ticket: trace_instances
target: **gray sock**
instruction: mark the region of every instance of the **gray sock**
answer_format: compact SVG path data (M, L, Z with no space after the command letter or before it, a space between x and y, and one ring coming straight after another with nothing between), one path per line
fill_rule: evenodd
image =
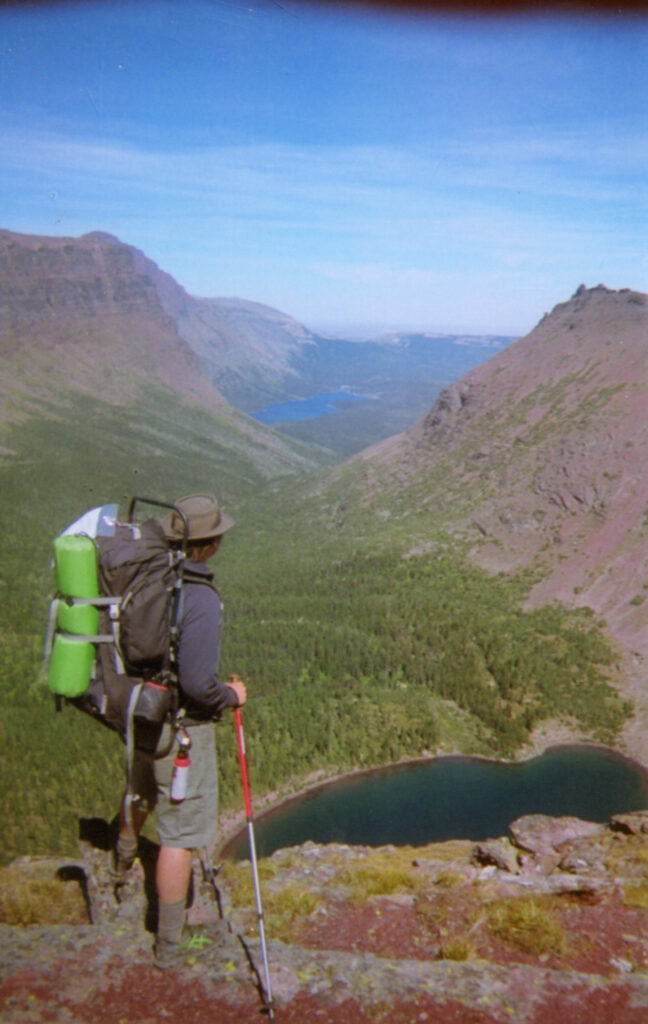
M180 941L184 921L185 899L172 903L158 902L158 921L156 937L157 944L174 944Z
M133 862L137 854L138 846L138 838L129 834L119 833L116 846L116 850L118 862L126 866L130 866Z

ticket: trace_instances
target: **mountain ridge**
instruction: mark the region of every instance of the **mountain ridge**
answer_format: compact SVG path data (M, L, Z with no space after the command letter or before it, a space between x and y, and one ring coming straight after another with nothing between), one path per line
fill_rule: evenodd
M114 403L132 397L152 376L176 391L183 391L212 406L224 407L225 399L204 380L199 359L188 344L181 339L163 308L150 278L136 270L132 251L97 231L79 239L30 236L0 230L0 346L7 367L19 370L25 383L39 371L84 390L95 391Z
M424 461L438 457L455 462L450 482L466 483L479 477L482 505L472 516L472 526L481 536L479 561L504 569L527 563L537 554L556 525L563 531L554 544L573 545L576 535L569 522L584 513L608 522L616 518L618 502L627 500L626 487L633 487L633 525L648 501L648 482L644 484L640 469L648 442L648 419L645 399L648 379L648 296L630 290L615 292L600 286L591 290L579 289L570 301L556 306L529 335L446 389L430 412L401 436L359 457L388 464L392 459L409 464L416 475ZM512 535L522 541L513 548L505 543ZM587 583L583 575L576 586Z
M195 298L142 251L104 231L92 231L80 237L26 235L0 230L0 350L5 358L3 381L4 416L20 416L34 402L42 402L53 381L102 396L113 403L133 399L153 378L209 407L230 405L253 418L258 410L278 404L346 390L363 396L363 400L336 404L335 415L272 423L275 431L299 443L328 449L331 456L341 460L378 438L399 432L425 411L443 386L512 340L495 336L466 337L432 334L394 334L361 343L321 337L284 312L243 298ZM104 342L109 337L112 359L109 364Z
M628 289L613 291L601 285L590 289L580 286L570 300L557 304L528 335L446 388L426 415L402 434L370 447L350 460L363 473L357 500L378 512L389 504L384 495L398 493L400 505L427 509L432 520L446 523L452 534L466 546L472 561L492 572L533 571L537 577L527 601L530 608L558 599L568 605L589 607L606 621L609 632L629 657L628 684L639 709L632 744L644 762L648 761L648 709L642 669L648 653L648 624L643 606L646 596L648 478L644 472L648 451L648 295Z
M102 231L94 231L78 237L24 235L0 229L0 342L4 356L13 356L29 342L32 353L37 348L76 343L100 333L91 322L98 319L103 329L109 317L113 335L125 317L131 317L130 333L139 332L139 346L148 358L154 353L159 361L146 370L168 375L172 383L183 383L182 372L205 378L205 361L218 362L219 354L233 370L238 363L264 358L261 345L255 345L236 323L246 317L253 322L255 313L278 325L290 339L310 340L310 333L286 315L257 303L236 299L194 299L176 281L139 250ZM201 345L200 333L186 328L206 314L210 310L213 322L206 324L212 335L212 346ZM165 342L176 362L175 379L164 362ZM40 328L46 319L48 334L26 337L26 331ZM277 363L277 338L265 360ZM138 349L133 345L129 356L137 361ZM151 344L151 330L158 328L158 333ZM197 388L204 393L204 380ZM174 335L172 343L163 334ZM214 398L219 390L213 386Z
M14 457L23 446L15 428L29 420L83 419L94 402L94 419L112 421L114 408L124 409L133 451L152 452L157 459L161 437L150 444L151 425L168 405L168 423L162 428L172 446L182 446L196 430L190 423L204 416L197 450L204 446L206 434L212 437L209 459L236 471L241 479L259 479L311 470L322 463L324 453L261 425L231 405L210 380L197 353L180 335L172 317L166 312L159 291L182 296L182 290L135 249L102 232L92 232L79 238L33 236L0 230L0 351L4 363L0 388L0 427L5 455ZM109 434L101 444L111 446Z

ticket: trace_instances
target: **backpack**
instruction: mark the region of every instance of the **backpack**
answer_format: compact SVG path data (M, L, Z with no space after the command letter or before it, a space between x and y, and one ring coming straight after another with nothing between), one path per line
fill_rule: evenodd
M140 524L132 522L136 501L173 508L152 499L132 498L126 522L116 521L117 506L105 506L87 513L54 540L54 559L57 593L51 604L46 643L46 670L49 689L55 696L58 710L65 701L92 716L97 721L120 734L132 758L133 750L155 753L165 721L173 723L178 711L178 690L176 654L181 607L186 538L180 549L170 547L159 521L152 518ZM175 733L170 729L169 750Z

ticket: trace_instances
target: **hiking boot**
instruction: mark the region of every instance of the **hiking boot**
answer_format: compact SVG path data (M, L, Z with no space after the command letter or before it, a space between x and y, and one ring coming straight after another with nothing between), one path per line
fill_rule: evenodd
M210 953L221 951L225 945L229 934L223 921L208 925L192 927L180 942L169 942L163 939L156 939L153 949L153 958L154 966L160 969L190 967L195 963L198 958Z

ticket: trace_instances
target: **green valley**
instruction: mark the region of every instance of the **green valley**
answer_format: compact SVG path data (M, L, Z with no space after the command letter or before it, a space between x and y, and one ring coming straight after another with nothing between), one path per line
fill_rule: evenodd
M226 609L222 674L236 670L248 683L250 696L246 716L253 787L258 794L299 782L316 769L331 774L446 749L510 757L521 750L535 725L547 718L568 714L594 739L611 743L628 710L607 682L613 655L592 615L554 605L526 614L520 607L530 579L494 577L469 566L442 526L430 524L429 515L386 522L358 511L343 523L330 510L340 508L358 466L316 472L301 449L290 462L265 458L263 471L241 447L240 435L216 428L212 418L161 396L147 408L118 409L80 398L68 405L64 420L31 419L14 428L4 443L16 453L0 466L3 497L0 561L4 608L0 676L4 709L0 738L6 757L3 857L74 850L79 818L114 815L123 781L123 748L117 738L70 707L58 715L38 676L51 580L49 567L53 535L86 508L135 493L168 500L201 488L216 491L238 523L213 564ZM233 731L226 720L218 730L222 773L221 806L232 807L240 801ZM407 555L416 536L427 538L424 553Z
M53 537L89 508L139 495L169 502L187 493L213 491L237 523L213 565L226 609L221 673L238 673L249 686L246 728L254 794L295 791L309 779L444 752L515 758L529 754L548 723L559 723L563 735L612 744L641 759L641 726L648 712L628 670L628 652L644 650L642 605L635 570L645 533L645 402L639 407L648 299L637 292L581 289L516 345L492 338L500 352L446 387L430 410L402 434L383 440L386 424L402 420L408 392L421 404L426 382L451 378L468 357L448 338L410 337L364 350L359 343L325 343L283 314L251 303L195 301L138 251L98 232L72 239L0 233L0 347L3 357L0 415L0 689L5 811L1 857L74 851L80 818L114 816L124 780L124 751L118 738L71 707L57 715L40 676L49 599ZM354 367L354 381L370 388L377 367L393 384L364 417L271 430L234 407L212 381L281 397L295 381L341 386L330 374ZM241 806L233 729L225 720L218 731L222 808ZM344 462L338 460L371 440L373 447ZM624 338L624 360L610 337Z

